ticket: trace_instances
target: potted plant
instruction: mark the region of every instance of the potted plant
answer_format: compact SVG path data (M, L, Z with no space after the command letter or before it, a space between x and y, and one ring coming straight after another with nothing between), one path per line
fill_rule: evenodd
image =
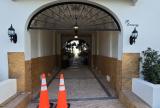
M142 57L141 61L142 65L142 71L141 71L143 75L143 79L137 78L133 78L132 83L132 91L143 100L147 103L153 108L160 108L160 54L156 51L150 48L148 48L148 49L142 52Z

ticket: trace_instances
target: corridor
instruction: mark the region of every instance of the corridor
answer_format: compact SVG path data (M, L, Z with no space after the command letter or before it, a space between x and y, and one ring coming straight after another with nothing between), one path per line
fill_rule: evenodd
M107 105L107 108L123 108L123 107L118 100L118 99L111 97L109 97L107 93L105 91L101 86L90 70L89 70L87 66L80 66L74 65L60 72L64 72L66 91L67 89L67 98L70 104L71 104L71 108L106 108ZM50 101L55 103L57 100L57 95L59 87L58 88L59 82L59 76L56 76L56 77L50 84L48 88L49 93ZM36 108L37 104L38 104L38 100L36 101L31 103L28 107L29 108Z
M68 96L68 99L75 100L82 100L88 98L90 99L95 98L107 98L108 96L101 87L100 85L89 70L88 69L87 67L83 66L77 67L79 66L74 66L64 70L63 69L65 80L65 84ZM56 99L59 87L56 85L59 85L59 76L56 76L58 77L54 80L53 80L48 89L49 90L50 98L51 99Z

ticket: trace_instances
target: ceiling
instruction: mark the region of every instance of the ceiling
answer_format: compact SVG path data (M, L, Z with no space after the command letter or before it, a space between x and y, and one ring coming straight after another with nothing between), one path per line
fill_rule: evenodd
M33 16L28 26L28 29L40 29L59 30L72 30L76 23L77 24L79 28L79 30L86 31L90 31L101 30L106 31L104 30L116 31L120 31L120 27L118 23L114 17L108 12L105 10L98 7L97 6L85 3L77 2L64 2L66 3L61 3L47 7L41 10L36 14Z

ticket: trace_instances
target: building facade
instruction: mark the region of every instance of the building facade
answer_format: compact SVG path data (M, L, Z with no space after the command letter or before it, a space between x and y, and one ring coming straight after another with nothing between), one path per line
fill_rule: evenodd
M139 77L139 63L140 53L148 47L150 47L156 50L160 50L159 45L159 34L160 36L159 27L160 11L159 5L160 1L156 0L151 1L141 0L2 0L0 4L0 10L1 16L0 25L0 37L1 35L0 44L0 81L6 80L10 78L16 78L18 81L18 91L30 91L35 92L39 84L39 76L41 71L46 71L49 73L55 67L60 66L61 52L61 41L65 41L68 39L63 38L63 40L59 37L65 37L65 33L60 32L55 30L37 29L32 29L28 28L35 15L36 15L47 7L66 2L71 3L73 2L82 3L93 5L102 9L109 13L116 21L120 28L119 30L115 31L110 30L106 31L100 31L96 30L91 32L91 38L85 38L83 39L89 42L92 41L91 46L92 46L91 55L91 65L92 69L97 71L108 78L110 86L115 90L118 96L122 90L131 90L131 79L134 77ZM11 42L8 34L8 29L12 23L17 35L17 43L15 44ZM134 44L130 45L129 40L132 33L135 27L138 32L138 36Z

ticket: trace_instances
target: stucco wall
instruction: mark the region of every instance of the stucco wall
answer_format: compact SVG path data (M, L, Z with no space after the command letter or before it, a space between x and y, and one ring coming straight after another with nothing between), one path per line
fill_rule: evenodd
M109 57L116 58L118 58L118 44L119 32L105 31L107 32L97 32L97 37L100 39L96 40L100 42L96 42L99 44L97 48L98 50L98 55ZM121 53L122 55L122 52Z
M91 1L99 4L109 9L108 11L112 13L118 20L121 23L122 29L123 38L120 39L123 41L123 52L139 52L145 49L149 46L157 50L160 50L159 43L160 34L159 29L160 21L159 23L160 15L159 7L160 1L158 0L153 0L155 1L147 0L149 1L143 0L138 0L138 1L134 7L130 1L131 0L89 0ZM27 35L26 30L26 26L28 23L30 17L37 11L39 11L40 6L42 8L49 3L56 0L19 0L15 1L9 0L1 0L0 7L1 18L0 23L0 37L1 35L0 44L0 59L1 63L0 68L0 80L7 79L8 77L8 63L7 52L25 52L26 59L27 58L31 55L27 55L27 48L25 46L28 42L26 41ZM125 23L125 21L129 19L132 23L136 23L140 25L137 29L139 33L139 36L137 40L136 39L136 44L131 46L128 41L130 35L133 30L133 27L128 27ZM18 36L18 40L17 44L15 44L11 43L7 34L7 31L11 24L12 24L15 29Z
M43 57L44 56L55 55L55 32L47 30L30 30L31 46L31 58Z

